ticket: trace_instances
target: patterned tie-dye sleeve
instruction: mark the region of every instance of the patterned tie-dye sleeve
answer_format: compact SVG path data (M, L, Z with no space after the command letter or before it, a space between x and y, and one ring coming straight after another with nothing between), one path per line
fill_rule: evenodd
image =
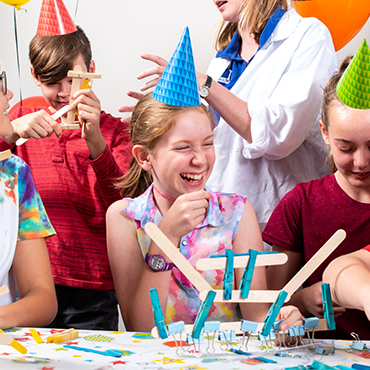
M47 215L39 194L34 183L29 166L25 164L18 169L19 213L19 224L18 241L22 240L42 238L55 234L54 229Z

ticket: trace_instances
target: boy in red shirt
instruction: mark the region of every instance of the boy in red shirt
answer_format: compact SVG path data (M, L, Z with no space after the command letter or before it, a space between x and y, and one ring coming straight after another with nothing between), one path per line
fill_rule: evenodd
M50 219L57 233L55 237L48 239L47 243L58 300L58 314L50 326L58 328L68 327L109 330L116 330L118 326L117 302L107 254L106 241L105 214L109 205L120 198L119 190L114 188L114 179L121 177L126 172L131 157L129 136L125 126L120 120L101 110L100 101L91 89L80 90L73 96L75 100L69 109L78 108L80 123L84 122L84 135L81 139L81 128L76 130L61 130L60 124L50 117L52 113L69 103L72 79L66 74L79 64L84 72L95 72L95 64L92 58L90 42L82 30L74 25L69 17L63 29L69 29L69 33L60 35L47 34L39 32L30 43L29 52L32 74L37 85L41 87L43 95L50 107L20 107L11 115L14 133L0 140L0 151L10 149L30 165L34 179ZM32 138L20 146L14 146L19 137ZM44 0L43 5L53 6L54 2ZM58 0L59 7L64 7L62 1ZM39 26L45 20L40 16ZM62 123L66 120L66 115L61 118Z

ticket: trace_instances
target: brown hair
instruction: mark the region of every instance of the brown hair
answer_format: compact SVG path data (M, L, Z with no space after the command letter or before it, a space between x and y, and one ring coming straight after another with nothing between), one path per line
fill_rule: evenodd
M223 20L220 25L216 38L215 45L216 50L224 50L230 42L234 33L237 31L248 30L250 25L250 33L254 36L257 43L259 43L260 36L265 27L267 22L279 4L282 9L288 10L287 0L244 0L244 6L240 14L240 18L238 22L228 22Z
M92 59L92 54L90 42L82 29L77 25L77 31L66 35L50 36L35 36L31 41L29 47L29 58L35 74L36 78L45 83L54 83L66 77L69 70L73 69L73 64L80 54L81 54L88 69Z
M152 92L143 96L136 105L131 117L130 130L132 145L141 145L149 152L153 151L161 138L173 127L176 122L176 118L181 114L190 110L196 110L206 114L209 119L211 127L213 127L214 117L207 107L202 104L194 107L184 107L168 105L155 100L152 96ZM144 193L149 186L153 181L151 173L142 169L133 156L130 161L128 172L123 176L117 180L116 188L121 189L121 197L127 197L134 198Z
M324 90L324 94L322 103L321 116L325 130L327 131L329 126L329 111L332 106L336 106L345 105L338 97L336 92L336 88L339 81L342 76L350 63L353 57L354 56L347 56L342 62L340 66L339 71L333 75L327 84ZM337 170L336 166L331 153L330 148L329 151L328 161L333 173Z

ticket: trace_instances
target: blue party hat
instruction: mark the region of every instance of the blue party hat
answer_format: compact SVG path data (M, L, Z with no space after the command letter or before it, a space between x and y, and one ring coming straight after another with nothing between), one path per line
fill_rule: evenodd
M181 39L172 57L160 79L152 95L154 99L167 105L182 106L188 106L188 107L200 105L199 91L194 64L192 49L188 27L186 27L184 31Z

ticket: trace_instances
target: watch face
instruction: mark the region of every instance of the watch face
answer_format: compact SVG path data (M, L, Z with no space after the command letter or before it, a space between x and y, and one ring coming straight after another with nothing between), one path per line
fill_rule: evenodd
M201 97L207 97L209 93L209 88L206 86L201 86L199 90L199 93Z
M158 257L154 256L152 256L150 260L150 267L155 271L162 271L164 267L164 260Z

